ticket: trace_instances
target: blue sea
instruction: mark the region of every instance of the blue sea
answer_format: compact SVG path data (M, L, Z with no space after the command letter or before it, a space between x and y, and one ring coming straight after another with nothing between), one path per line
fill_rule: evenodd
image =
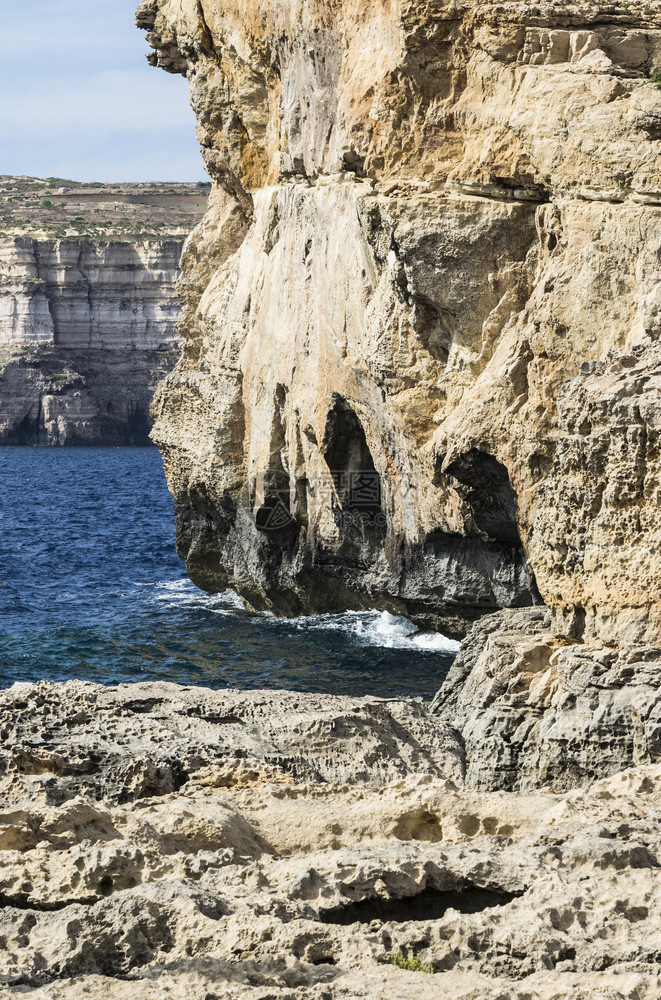
M175 553L173 501L167 489L160 454L156 448L50 448L2 447L0 457L0 688L19 681L85 679L106 684L143 680L168 680L190 685L249 688L262 687L356 695L432 697L454 659L456 644L435 633L420 633L407 620L378 611L281 620L269 614L247 612L235 594L205 595L187 579L183 563Z

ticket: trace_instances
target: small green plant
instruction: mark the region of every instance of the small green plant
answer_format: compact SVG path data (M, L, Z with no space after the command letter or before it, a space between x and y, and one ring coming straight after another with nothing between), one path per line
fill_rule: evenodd
M650 75L649 80L659 89L661 89L661 71L657 70Z
M390 963L399 968L407 971L420 972L428 974L435 974L431 966L425 965L416 958L408 959L400 952L390 956Z

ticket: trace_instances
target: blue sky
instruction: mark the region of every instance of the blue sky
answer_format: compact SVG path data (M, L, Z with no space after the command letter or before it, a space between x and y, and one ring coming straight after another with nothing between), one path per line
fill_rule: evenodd
M188 103L188 87L185 79L150 67L144 58L149 48L142 33L134 25L134 13L138 0L0 0L0 174L22 174L94 181L194 181L206 179L196 138L194 117Z

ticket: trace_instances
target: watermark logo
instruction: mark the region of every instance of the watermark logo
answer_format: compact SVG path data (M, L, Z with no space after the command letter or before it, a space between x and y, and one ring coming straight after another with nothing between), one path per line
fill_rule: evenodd
M317 502L325 503L332 509L336 524L343 532L352 529L364 530L369 527L386 528L388 519L381 509L381 486L378 472L369 470L361 470L333 472L332 481L315 484L314 494ZM256 523L259 530L266 532L283 532L297 525L296 515L292 512L290 487L277 487L268 473L258 477L256 496L263 498L256 515ZM298 486L307 489L307 481L302 481Z

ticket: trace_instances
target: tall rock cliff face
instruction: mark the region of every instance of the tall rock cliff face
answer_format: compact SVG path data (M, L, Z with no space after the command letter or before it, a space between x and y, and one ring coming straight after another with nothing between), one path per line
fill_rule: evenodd
M112 185L0 175L0 444L150 444L150 408L156 384L172 370L179 356L181 342L176 328L182 305L176 291L183 241L204 212L209 185L149 183Z
M206 217L183 252L184 356L158 394L156 435L178 505L178 543L194 582L211 591L231 584L253 605L287 613L380 603L458 634L486 610L545 601L553 612L553 629L569 638L627 645L657 641L661 633L659 398L661 371L661 92L650 78L661 66L661 8L649 4L423 2L419 0L251 0L218 4L209 0L143 0L137 13L160 67L187 75L206 164L215 184Z
M180 354L176 326L181 310L176 290L182 241L170 240L155 242L92 242L88 240L40 240L28 237L0 239L0 444L148 444L151 425L149 411L156 384L171 370Z
M66 349L126 350L131 348L153 350L176 343L176 324L181 310L176 290L183 240L132 242L92 242L88 240L38 240L27 236L0 240L0 342L1 346L51 344Z

